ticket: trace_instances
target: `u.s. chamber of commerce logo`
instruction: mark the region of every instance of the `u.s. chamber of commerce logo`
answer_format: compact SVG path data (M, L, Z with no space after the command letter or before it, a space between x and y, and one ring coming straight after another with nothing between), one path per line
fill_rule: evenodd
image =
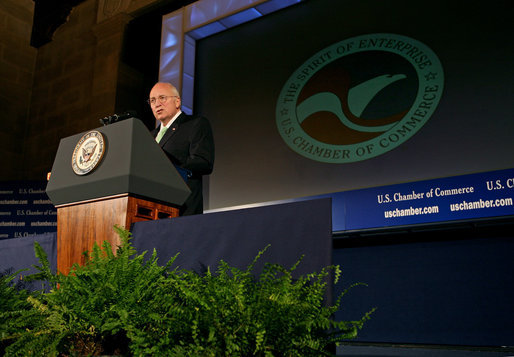
M105 141L102 133L98 131L94 130L88 132L81 137L75 147L72 157L72 168L76 175L84 175L89 173L95 169L98 166L102 159L105 151Z
M349 163L369 159L385 153L404 143L423 127L435 111L443 92L444 74L440 61L432 50L419 41L397 34L368 34L341 41L320 51L310 58L293 73L283 87L276 105L276 124L283 139L292 150L312 160L329 163Z

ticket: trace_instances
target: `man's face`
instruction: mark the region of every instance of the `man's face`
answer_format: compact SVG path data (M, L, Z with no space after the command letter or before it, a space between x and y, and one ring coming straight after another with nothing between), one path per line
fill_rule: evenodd
M179 110L180 106L180 99L177 94L174 90L172 86L166 83L157 83L152 89L149 96L151 100L155 99L154 103L150 104L155 118L165 125L172 119Z

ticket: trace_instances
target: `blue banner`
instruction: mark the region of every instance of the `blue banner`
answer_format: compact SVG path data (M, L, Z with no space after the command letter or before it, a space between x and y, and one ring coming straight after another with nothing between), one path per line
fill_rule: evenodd
M514 215L514 169L503 170L437 179L350 191L345 191L332 194L333 204L333 231L342 231L368 229L463 220Z
M9 181L5 182L0 182L0 239L19 238L51 232L56 232L57 224L57 211L45 192L47 181Z
M288 200L293 201L328 197L332 198L333 232L393 227L507 216L514 216L514 168L496 171L370 188L357 190L338 192L324 195ZM45 193L46 181L0 182L0 239L17 238L56 231L57 221L56 210Z

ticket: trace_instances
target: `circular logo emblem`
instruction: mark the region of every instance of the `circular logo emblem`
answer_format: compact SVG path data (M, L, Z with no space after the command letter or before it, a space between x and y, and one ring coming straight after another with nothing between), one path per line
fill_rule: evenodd
M441 63L432 50L422 43L408 37L392 34L368 34L341 41L320 51L310 58L293 73L283 87L276 104L276 124L283 139L292 150L305 157L317 161L329 163L347 163L365 160L381 155L401 145L418 132L433 114L442 95L444 79Z
M105 149L104 136L98 131L90 131L81 137L75 147L72 157L72 170L78 175L83 175L87 174L95 169L101 161L103 157Z

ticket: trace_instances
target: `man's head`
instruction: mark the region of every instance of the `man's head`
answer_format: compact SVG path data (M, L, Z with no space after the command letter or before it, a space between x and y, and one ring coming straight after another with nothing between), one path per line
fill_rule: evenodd
M165 125L171 120L180 109L181 101L178 91L171 83L160 82L155 84L151 91L150 90L149 101L155 118Z

